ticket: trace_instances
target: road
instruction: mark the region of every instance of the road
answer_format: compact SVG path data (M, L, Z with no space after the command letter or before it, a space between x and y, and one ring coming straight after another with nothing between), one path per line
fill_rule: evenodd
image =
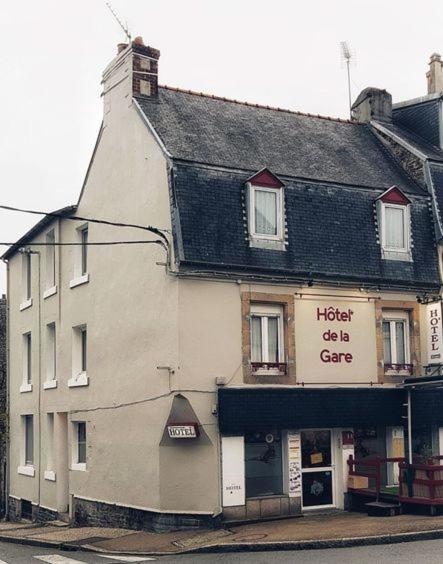
M53 550L7 543L0 543L0 564L37 564L44 562L51 564L115 564L127 562L146 562L153 561L165 563L186 564L206 564L219 563L224 564L239 563L252 564L285 563L308 564L371 564L375 561L379 564L431 564L443 562L443 540L434 540L390 545L341 549L302 551L292 551L249 553L213 554L200 554L152 558L144 557L100 555L95 553L77 552L62 552Z

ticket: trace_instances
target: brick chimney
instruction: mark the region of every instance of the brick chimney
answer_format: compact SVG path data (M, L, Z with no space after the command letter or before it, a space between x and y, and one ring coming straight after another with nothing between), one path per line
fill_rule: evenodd
M129 44L122 43L117 46L117 55L105 69L102 77L105 120L111 109L125 101L131 100L133 96L141 96L147 98L156 99L158 95L158 61L161 51L145 45L141 37L137 37Z
M441 59L441 55L437 53L433 53L430 58L429 66L430 68L426 74L428 85L428 94L438 93L443 91L443 63Z
M361 92L352 106L352 119L361 122L368 122L372 120L388 123L392 122L392 97L390 93L385 90L372 87L368 87Z

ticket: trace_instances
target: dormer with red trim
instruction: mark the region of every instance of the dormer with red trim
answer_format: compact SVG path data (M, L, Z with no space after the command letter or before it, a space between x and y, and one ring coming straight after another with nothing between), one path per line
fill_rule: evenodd
M274 174L268 168L263 168L245 181L246 189L246 196L248 220L248 236L251 247L263 248L284 251L286 247L285 236L284 188L284 183Z
M379 231L379 241L381 245L382 259L387 260L412 261L412 252L410 210L411 201L397 186L393 186L376 198L377 220Z

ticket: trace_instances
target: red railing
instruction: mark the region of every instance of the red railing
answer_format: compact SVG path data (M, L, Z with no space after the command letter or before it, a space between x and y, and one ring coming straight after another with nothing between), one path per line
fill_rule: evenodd
M396 457L391 457L385 458L377 457L365 459L354 459L353 455L350 455L347 462L349 469L349 476L360 476L368 478L368 488L356 488L372 491L378 497L380 493L382 484L382 471L381 473L382 464L393 463L400 463L404 462L404 458ZM374 481L374 487L370 484L369 480ZM367 468L370 470L366 471L362 470L362 468Z

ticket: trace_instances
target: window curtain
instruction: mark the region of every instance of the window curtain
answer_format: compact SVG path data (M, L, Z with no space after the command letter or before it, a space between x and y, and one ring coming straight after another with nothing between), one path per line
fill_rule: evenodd
M391 349L391 341L390 322L383 322L383 335L384 357L384 362L387 364L392 364Z
M262 322L261 317L254 316L251 320L251 358L252 362L262 362Z
M405 249L405 240L404 233L405 229L404 220L405 210L397 208L387 207L385 209L385 226L386 246L390 248L399 249Z
M278 319L275 317L269 317L268 320L268 361L273 363L278 362L279 358L278 351Z
M259 234L268 235L277 235L277 194L274 192L255 190L255 232Z
M396 362L399 364L404 364L406 360L405 357L405 324L401 321L397 321L395 325L396 325L396 345L397 357Z

